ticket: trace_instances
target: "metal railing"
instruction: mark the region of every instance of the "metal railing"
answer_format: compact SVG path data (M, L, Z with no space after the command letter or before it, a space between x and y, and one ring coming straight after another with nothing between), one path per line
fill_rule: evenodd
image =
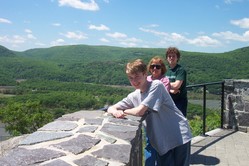
M187 89L195 87L202 87L203 89L203 116L202 118L203 120L202 129L203 127L202 134L203 135L205 136L206 130L206 93L207 87L208 85L212 85L221 84L221 111L220 115L221 117L220 128L223 128L223 121L224 105L224 83L226 82L222 81L220 82L214 82L199 84L191 85L187 86Z

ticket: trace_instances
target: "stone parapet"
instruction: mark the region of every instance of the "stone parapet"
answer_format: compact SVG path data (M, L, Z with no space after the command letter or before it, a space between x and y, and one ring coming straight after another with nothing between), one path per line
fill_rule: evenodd
M0 164L2 166L14 166L33 165L56 166L79 166L83 165L114 166L142 166L142 134L140 117L127 116L127 119L116 119L102 111L81 111L65 115L58 119L44 126L34 133L20 137L19 139L15 138L5 141L0 144L1 151ZM8 147L10 142L12 146Z
M224 122L224 126L228 128L232 128L240 131L247 132L249 131L249 80L225 80L225 101Z

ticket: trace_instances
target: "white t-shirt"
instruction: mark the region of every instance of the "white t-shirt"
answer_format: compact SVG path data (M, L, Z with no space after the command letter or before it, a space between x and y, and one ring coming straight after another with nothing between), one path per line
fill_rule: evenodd
M140 90L136 90L128 95L128 96L121 101L117 103L121 109L126 109L136 107L142 104L149 108L145 114L146 128L147 135L149 138L151 145L155 148L159 155L163 155L172 149L180 145L182 145L190 141L192 137L189 125L187 120L178 108L177 108L168 92L165 88L163 84L158 80L153 81L148 83L148 88L146 92L141 93Z

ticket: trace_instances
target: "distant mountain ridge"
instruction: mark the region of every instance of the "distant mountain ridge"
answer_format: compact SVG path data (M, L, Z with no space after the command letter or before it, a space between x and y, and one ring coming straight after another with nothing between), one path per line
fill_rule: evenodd
M41 79L65 81L82 82L118 85L127 85L129 83L124 73L125 64L132 59L141 58L147 63L153 56L158 55L165 58L165 48L127 48L107 46L74 45L73 45L67 46L59 46L47 48L40 48L32 49L21 52L13 51L1 46L0 47L0 85L14 85L16 79ZM249 79L249 71L248 67L249 61L249 47L244 47L229 52L219 53L206 53L181 51L182 58L181 56L180 64L186 68L188 75L188 83L193 84L214 81L220 81L224 79L234 78L235 79Z
M0 57L7 57L8 56L9 57L16 56L14 52L8 49L7 48L0 45Z

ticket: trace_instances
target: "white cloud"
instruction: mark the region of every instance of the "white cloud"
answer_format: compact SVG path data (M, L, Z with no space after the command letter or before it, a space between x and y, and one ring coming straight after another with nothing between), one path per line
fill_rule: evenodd
M150 29L140 28L138 29L144 32L151 33L157 36L168 36L168 34L167 33L154 30Z
M118 43L127 47L133 47L137 46L137 43L141 43L143 41L134 37L128 38L129 37L125 34L117 32L114 33L107 33L106 36L113 38L115 41L115 43Z
M25 32L28 33L32 33L32 30L28 29L25 29Z
M221 44L218 40L210 38L209 36L198 36L197 38L193 39L187 39L188 43L191 44L198 46L205 47L209 47L209 46L213 47L217 47L221 45Z
M151 24L146 27L153 28L159 27L159 25L157 24Z
M171 44L177 45L181 43L183 43L203 47L212 47L217 46L221 44L218 40L214 39L211 38L207 36L201 35L197 37L192 39L185 36L181 34L177 33L168 33L159 31L151 30L153 29L138 28L142 31L147 33L151 33L156 36L162 39L156 44L162 45Z
M27 38L30 39L36 39L36 37L32 34L27 34Z
M125 42L130 42L135 43L142 42L142 40L132 37L133 38L128 38L121 40Z
M58 39L54 41L53 40L50 44L53 46L55 46L62 45L65 41L63 39Z
M98 5L94 0L90 0L90 2L83 2L80 0L58 0L59 4L59 6L67 6L78 9L85 10L95 11L99 10L99 6Z
M127 35L122 33L116 32L114 33L107 33L106 35L108 36L116 39L121 38L126 38L127 36Z
M79 32L68 32L65 34L61 34L64 36L70 39L74 39L78 40L83 39L87 39L88 38L86 34L83 33L78 31Z
M23 43L27 40L23 37L18 35L15 35L11 37L7 36L0 36L0 42L14 44L18 44Z
M58 27L62 25L59 23L53 23L52 25Z
M105 43L111 42L105 38L100 38L102 39L98 39L102 42L106 42Z
M175 33L171 33L170 38L174 41L176 41L181 42L186 40L186 39L183 35Z
M28 29L25 29L25 31L27 34L26 38L27 37L29 39L36 39L36 37L32 34L32 30Z
M13 23L9 20L2 18L0 18L0 23L4 23L11 24Z
M102 24L100 26L90 25L89 24L89 29L94 30L102 31L106 31L110 30L109 27L106 26Z
M237 20L233 20L229 21L231 22L231 24L238 26L242 28L249 28L249 18L242 18L244 19Z
M246 31L244 34L240 35L236 33L234 33L230 31L225 31L227 32L214 33L213 36L223 38L227 40L231 40L243 42L248 42L249 40L249 31Z

